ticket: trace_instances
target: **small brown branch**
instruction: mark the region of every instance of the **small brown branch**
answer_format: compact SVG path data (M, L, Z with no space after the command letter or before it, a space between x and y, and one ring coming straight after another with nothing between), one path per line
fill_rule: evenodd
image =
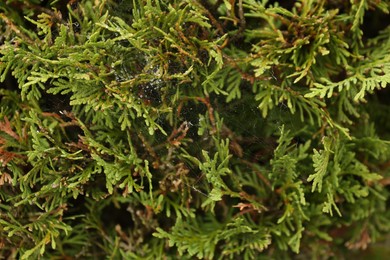
M152 147L147 141L145 137L140 133L137 133L137 135L140 139L147 152L157 161L153 162L153 167L155 167L159 165L160 160L156 153Z
M216 27L218 32L222 35L224 34L224 30L222 26L212 14L205 6L198 1L195 1L202 10L209 18L212 24Z
M208 112L210 121L213 127L213 131L216 131L216 126L214 114L214 110L210 103L209 97L201 98L203 97L196 97L196 101L197 100L201 102L206 105Z
M242 0L239 0L238 5L239 24L239 28L237 32L230 40L230 42L236 41L237 40L241 38L244 31L246 27L246 22L244 14L243 5Z
M170 136L168 138L168 142L173 145L178 147L181 143L181 140L185 138L189 129L188 122L186 121L184 121L177 130L176 127L172 132Z
M240 161L245 164L251 167L252 169L256 174L263 182L265 184L271 189L272 189L272 187L269 181L259 170L255 168L254 164L246 160L242 159Z
M8 116L4 116L4 122L0 122L0 131L2 131L6 133L15 139L20 141L21 139L18 134L15 133L12 129L11 124L7 117Z

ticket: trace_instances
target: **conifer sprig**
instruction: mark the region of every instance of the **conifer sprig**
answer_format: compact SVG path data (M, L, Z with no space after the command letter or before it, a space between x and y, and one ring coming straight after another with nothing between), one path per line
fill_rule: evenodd
M8 0L0 4L0 255L10 258L31 259L45 258L122 259L200 258L213 259L252 259L261 255L267 258L324 257L324 252L330 257L344 256L349 249L364 249L389 232L388 196L390 148L387 98L390 79L390 30L369 17L388 15L390 4L388 0L334 1L319 0L281 1L254 0L208 1L187 0L67 1Z

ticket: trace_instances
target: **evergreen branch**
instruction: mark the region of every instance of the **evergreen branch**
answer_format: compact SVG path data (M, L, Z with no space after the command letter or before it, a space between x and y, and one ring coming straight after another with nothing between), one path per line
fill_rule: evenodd
M325 175L327 173L328 165L331 153L332 153L331 149L331 145L332 143L330 138L329 137L325 137L321 140L324 146L324 150L318 151L315 149L313 149L314 154L313 155L313 165L315 172L314 174L309 175L308 179L306 180L309 182L313 181L312 190L312 192L314 192L318 185L318 192L321 192L322 186L322 182Z

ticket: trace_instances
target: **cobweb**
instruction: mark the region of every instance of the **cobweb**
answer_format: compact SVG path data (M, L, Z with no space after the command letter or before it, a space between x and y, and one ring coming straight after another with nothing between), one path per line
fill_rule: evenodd
M268 164L273 155L273 152L277 145L277 140L280 135L282 127L295 133L299 131L299 128L295 116L291 115L289 108L285 104L281 103L272 110L266 118L262 118L261 111L255 106L250 108L245 104L239 104L234 106L227 111L220 113L223 115L224 123L232 132L237 133L237 138L250 140L249 146L242 147L242 157L252 161L256 160L258 163ZM188 163L186 163L187 167L191 170L190 176L194 179L192 184L185 183L189 188L205 197L209 197L208 191L205 190L208 184L205 184L205 175L196 168ZM257 146L264 150L268 151L268 154L259 155L251 154L255 150L250 146ZM195 122L192 122L191 127L196 129L200 126ZM202 146L195 141L194 145L197 146L198 150L202 150ZM242 112L246 110L250 111L246 116L242 116ZM256 104L254 101L252 104ZM200 160L203 158L197 158Z
M248 146L242 148L243 157L255 160L261 163L268 163L276 146L276 141L280 133L282 126L294 132L298 131L297 121L296 116L292 116L290 110L284 103L280 103L275 108L271 110L266 118L262 117L261 112L256 105L256 101L251 100L248 102L232 102L232 104L225 104L218 111L224 120L224 124L228 128L240 138L248 140ZM189 128L189 133L187 137L195 139L202 137L196 136L199 126L199 114L204 114L194 107L184 107L182 112L184 116L177 121L186 121ZM202 190L205 184L205 175L188 162L184 162L190 171L190 176L193 184L183 183L194 191L204 196L209 196L206 191ZM63 108L54 108L55 111L63 116L64 110L70 110L69 103L69 97L63 97L63 100L57 98L55 103ZM123 74L115 74L116 80L119 82L129 79L131 77L123 63L117 70ZM262 154L257 155L253 154L253 146L261 146L263 150L270 152L266 155ZM155 143L164 142L167 138L156 132ZM199 152L204 148L201 143L195 140L191 145L196 147ZM272 70L270 72L270 78L276 81L278 81ZM161 118L157 118L157 123L163 122L165 119L163 114ZM70 25L77 28L79 25L77 22ZM142 135L148 136L150 134L146 132ZM115 119L119 116L112 114ZM106 110L105 113L114 113ZM227 109L223 108L226 105Z

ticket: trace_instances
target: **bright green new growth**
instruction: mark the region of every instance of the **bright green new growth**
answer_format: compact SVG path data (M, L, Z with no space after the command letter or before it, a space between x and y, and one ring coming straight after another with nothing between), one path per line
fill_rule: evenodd
M8 0L0 3L0 98L0 255L21 259L77 258L84 259L151 259L170 258L234 259L275 258L343 256L349 249L365 249L370 243L379 241L390 229L387 188L390 171L389 111L387 86L390 82L390 30L368 22L373 14L389 18L389 0L330 1L320 0L282 1L147 0L66 1ZM369 26L376 34L371 36L363 26Z

